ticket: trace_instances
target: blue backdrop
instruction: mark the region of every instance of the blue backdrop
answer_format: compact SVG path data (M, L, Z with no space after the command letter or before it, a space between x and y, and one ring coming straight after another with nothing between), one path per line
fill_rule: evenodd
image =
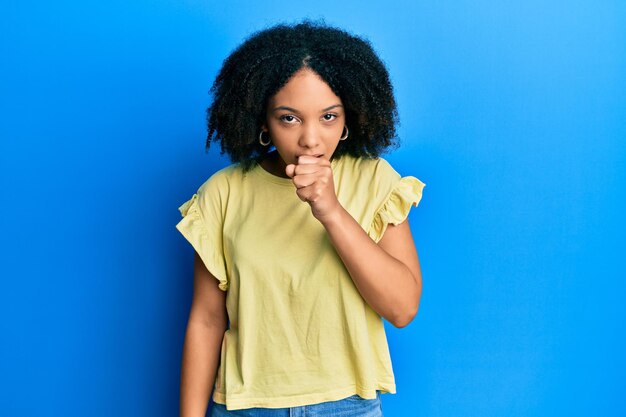
M192 248L173 227L181 217L177 209L209 175L230 162L215 148L205 155L205 109L210 100L208 89L223 59L250 33L277 22L324 17L326 21L368 38L389 68L399 104L401 149L385 156L402 175L415 175L427 184L421 204L409 214L423 272L423 293L418 317L404 329L386 325L397 382L397 395L382 395L385 416L626 416L626 287L624 269L626 186L626 5L618 1L500 1L382 2L178 1L7 1L0 16L0 99L1 273L0 416L172 416L178 413L180 359L192 292Z

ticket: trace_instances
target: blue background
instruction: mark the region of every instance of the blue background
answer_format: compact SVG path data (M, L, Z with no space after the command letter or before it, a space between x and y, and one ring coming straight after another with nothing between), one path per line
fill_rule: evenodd
M569 1L317 2L88 1L32 2L4 1L1 26L0 122L1 250L0 327L0 416L172 416L178 413L180 357L192 292L192 248L173 227L181 217L177 209L210 174L229 163L216 146L205 154L205 109L211 100L207 91L224 58L251 32L279 22L324 17L327 22L368 38L389 68L399 104L401 149L385 156L402 175L415 175L427 184L420 205L411 211L410 220L422 266L423 294L418 317L407 327L398 330L386 322L398 394L382 396L385 416L626 416L626 284L624 278L626 180L626 5L617 1Z

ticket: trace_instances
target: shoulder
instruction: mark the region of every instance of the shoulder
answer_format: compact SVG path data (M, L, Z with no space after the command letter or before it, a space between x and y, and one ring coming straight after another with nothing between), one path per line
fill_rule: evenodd
M379 190L386 191L402 177L385 158L381 157L370 158L362 157L356 157L349 155L345 155L341 157L341 173L346 176L354 183L360 183L368 187L373 191Z
M215 172L201 184L197 191L198 198L201 202L216 201L223 201L228 198L231 188L236 185L238 181L240 181L243 175L241 167L238 163L235 163L222 168Z
M381 157L367 158L369 157L357 157L350 155L344 155L340 158L343 169L349 171L358 172L364 174L395 176L398 174L389 162L385 158Z
M201 185L198 190L200 192L211 190L220 189L228 186L239 179L240 179L243 173L239 164L235 163L222 168L210 175Z

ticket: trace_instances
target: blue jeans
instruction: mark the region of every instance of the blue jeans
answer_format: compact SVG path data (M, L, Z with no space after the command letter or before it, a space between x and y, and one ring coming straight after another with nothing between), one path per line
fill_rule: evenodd
M225 405L213 402L210 417L340 417L383 417L381 400L379 391L377 391L377 395L375 399L364 399L357 395L354 395L340 400L324 402L316 404L287 408L264 408L258 407L235 410L227 410Z

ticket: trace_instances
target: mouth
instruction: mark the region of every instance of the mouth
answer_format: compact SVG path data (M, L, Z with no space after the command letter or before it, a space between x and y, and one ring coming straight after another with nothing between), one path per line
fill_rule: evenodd
M318 154L304 154L296 155L296 159L297 159L301 156L312 156L318 158L319 158L325 155L322 153Z

